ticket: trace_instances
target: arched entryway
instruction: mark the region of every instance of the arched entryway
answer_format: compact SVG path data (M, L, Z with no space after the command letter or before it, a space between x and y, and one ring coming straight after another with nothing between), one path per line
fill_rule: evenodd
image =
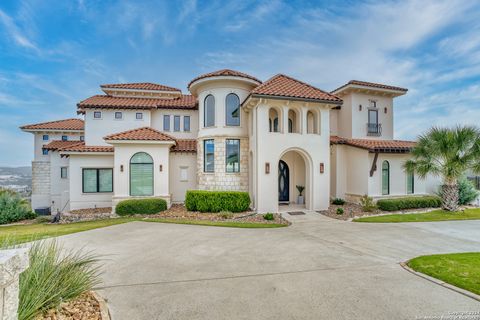
M312 190L311 186L310 171L310 158L307 153L302 150L286 150L280 157L278 165L278 201L281 206L286 204L293 205L296 207L309 207L310 200L310 194ZM299 191L303 189L301 193Z

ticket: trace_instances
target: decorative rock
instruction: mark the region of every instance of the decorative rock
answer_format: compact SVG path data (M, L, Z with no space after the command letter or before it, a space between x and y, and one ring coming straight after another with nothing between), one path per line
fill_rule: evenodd
M29 264L28 249L22 248L23 249L1 250L0 254L0 320L16 320L18 317L17 312L18 308L19 282L19 275L27 268Z

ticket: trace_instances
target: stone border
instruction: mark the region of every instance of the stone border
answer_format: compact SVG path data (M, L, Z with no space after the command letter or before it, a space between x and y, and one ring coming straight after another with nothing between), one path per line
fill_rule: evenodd
M111 320L111 318L107 304L105 299L104 299L96 292L92 290L90 292L97 301L99 303L100 313L101 320Z
M439 279L432 277L420 272L418 272L414 270L407 265L408 260L407 262L400 262L400 266L407 271L413 274L443 287L451 290L461 294L478 301L480 302L480 295L478 295L474 293L464 289L455 286L445 282Z

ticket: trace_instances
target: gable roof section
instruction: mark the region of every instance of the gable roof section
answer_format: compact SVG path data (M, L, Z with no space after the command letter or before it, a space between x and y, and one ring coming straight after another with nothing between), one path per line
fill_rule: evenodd
M104 140L111 141L128 141L132 140L137 141L175 141L175 139L168 135L149 127L143 127L141 128L135 129L113 134L104 137Z
M384 140L362 139L351 139L343 138L336 136L331 136L330 139L331 144L342 144L368 150L369 152L390 153L406 153L410 152L412 148L416 145L416 142L411 141L395 140Z
M54 151L68 147L76 146L77 145L84 144L84 142L80 141L74 141L70 140L68 141L58 140L54 140L45 145L43 145L42 149L53 151Z
M196 152L197 150L197 140L193 139L180 139L176 140L176 145L172 147L171 151L174 152Z
M274 76L251 91L251 96L268 96L290 98L299 100L303 100L323 102L331 102L341 104L343 101L336 96L303 82L282 74L279 74Z
M195 110L199 107L196 98L191 95L182 95L181 97L172 99L148 98L126 97L120 97L105 95L96 95L82 101L77 104L78 109L78 113L84 113L86 109L178 109Z
M339 91L350 85L352 85L368 87L380 89L398 91L406 92L409 90L408 89L400 87L382 84L370 82L355 80L350 80L349 82L332 91L332 93Z
M25 130L55 130L76 131L84 131L84 120L76 118L70 118L72 119L67 119L40 123L21 126L20 129Z
M190 88L191 84L195 82L202 79L212 77L228 76L235 77L247 78L248 79L253 80L259 83L263 83L260 80L248 74L233 70L229 69L224 69L220 70L204 74L197 77L190 81L187 87Z
M144 82L142 83L131 83L109 84L104 84L99 86L103 89L104 88L109 89L107 88L116 89L138 90L159 91L165 91L169 92L172 91L176 91L180 92L181 90L177 88L167 86L159 84L153 83Z

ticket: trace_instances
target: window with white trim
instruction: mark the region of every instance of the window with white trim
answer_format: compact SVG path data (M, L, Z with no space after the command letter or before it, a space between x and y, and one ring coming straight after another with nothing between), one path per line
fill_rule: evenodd
M94 111L93 117L95 118L93 119L101 119L102 117L102 113L99 111Z
M121 112L115 112L115 115L114 116L116 120L121 120L123 117L123 113Z
M170 131L170 115L164 115L163 118L163 130L166 131Z
M68 168L66 167L61 167L61 178L64 179L68 178Z
M174 118L174 131L178 132L179 130L180 132L180 117L179 115L175 115Z
M82 168L82 193L104 193L113 192L113 168Z

